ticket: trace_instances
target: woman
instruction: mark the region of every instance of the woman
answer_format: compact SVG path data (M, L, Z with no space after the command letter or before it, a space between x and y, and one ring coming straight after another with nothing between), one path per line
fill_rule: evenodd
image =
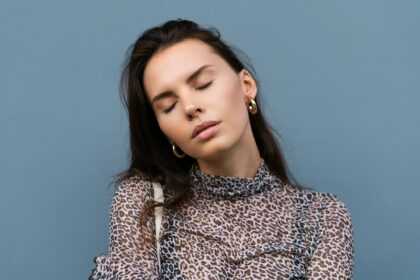
M312 191L299 186L290 176L281 151L259 108L258 87L253 75L222 40L216 29L205 29L188 20L173 20L145 31L132 46L122 77L122 93L129 116L131 143L131 166L120 175L111 208L109 252L93 259L96 264L90 279L351 279L353 270L353 235L350 214L345 205L334 195ZM164 206L158 244L155 239L154 207ZM152 183L160 181L165 203L154 203L154 189Z

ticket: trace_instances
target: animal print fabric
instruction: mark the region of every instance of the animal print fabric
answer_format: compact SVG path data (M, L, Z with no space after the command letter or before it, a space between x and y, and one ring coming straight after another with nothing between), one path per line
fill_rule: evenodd
M108 253L104 253L94 258L95 266L89 280L175 279L351 279L353 271L353 229L349 210L338 197L332 194L297 188L283 182L270 172L263 159L254 178L217 176L204 173L194 164L189 173L193 186L193 197L179 209L172 210L164 209L160 234L161 271L158 270L156 244L143 243L145 237L154 238L155 234L154 217L147 220L144 236L140 234L139 216L142 207L147 200L153 200L153 188L151 182L147 181L145 176L137 175L120 183L113 197L110 214L110 233Z

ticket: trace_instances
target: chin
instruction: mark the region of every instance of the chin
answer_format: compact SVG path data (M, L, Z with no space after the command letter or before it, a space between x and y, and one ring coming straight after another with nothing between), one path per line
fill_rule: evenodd
M194 158L206 161L210 160L214 160L222 156L231 150L234 146L234 144L229 142L230 141L215 141L211 143L210 142L205 145L202 150L196 152L196 157Z

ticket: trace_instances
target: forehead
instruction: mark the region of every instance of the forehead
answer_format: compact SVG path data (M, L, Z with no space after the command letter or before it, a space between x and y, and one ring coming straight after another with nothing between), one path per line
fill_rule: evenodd
M144 73L143 80L146 92L153 92L160 89L165 86L169 86L177 82L185 82L186 77L203 65L206 64L211 64L217 67L223 66L223 59L218 55L214 51L209 45L201 41L193 39L188 39L166 48L154 54L147 64Z

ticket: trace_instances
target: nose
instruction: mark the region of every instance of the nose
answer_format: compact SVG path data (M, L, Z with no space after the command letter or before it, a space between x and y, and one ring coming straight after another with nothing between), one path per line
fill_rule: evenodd
M197 116L198 114L202 112L202 108L192 103L189 103L189 104L185 106L185 111L188 119L190 120Z

